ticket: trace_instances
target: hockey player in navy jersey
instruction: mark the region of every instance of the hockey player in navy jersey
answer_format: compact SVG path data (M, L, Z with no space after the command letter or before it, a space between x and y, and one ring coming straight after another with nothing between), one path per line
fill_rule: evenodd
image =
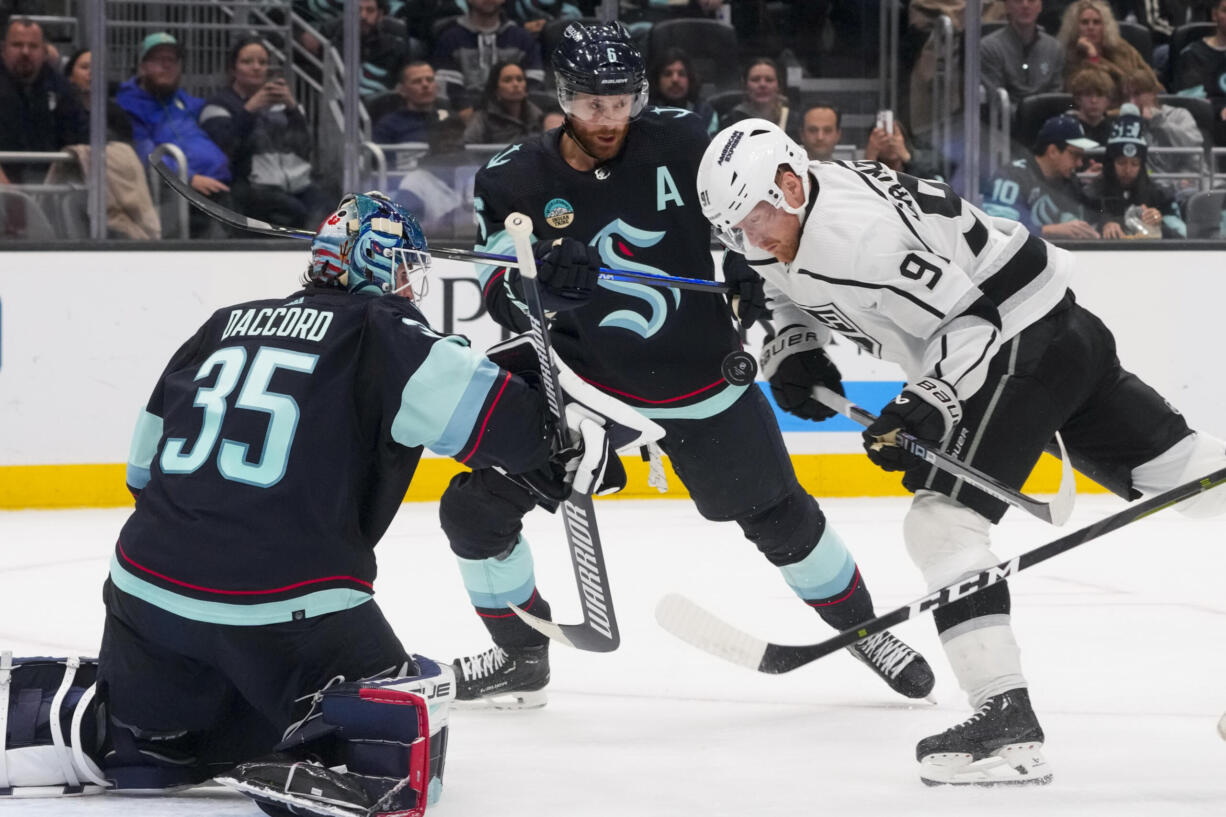
M885 441L898 428L1019 489L1055 433L1060 431L1071 455L1113 478L1124 493L1159 493L1226 465L1226 443L1192 429L1159 394L1119 364L1112 335L1098 318L1077 304L1070 288L1073 255L1028 232L1020 222L992 216L962 200L943 184L911 177L874 162L810 162L803 149L769 121L748 119L718 133L703 157L697 184L704 211L723 240L742 252L761 275L778 324L788 358L772 364L771 384L805 393L823 382L786 361L815 354L836 330L869 353L902 366L909 382L863 434L869 459L887 471L904 471L903 485L916 494L902 529L907 551L932 589L1001 562L989 547L989 529L1008 507ZM1044 733L1032 708L1011 624L1009 588L1003 581L933 612L953 672L976 711L967 721L919 742L916 751L923 781L933 784L1046 783L1052 776L1042 752ZM1206 516L1226 511L1226 493L1214 491L1178 505L1189 516Z
M741 345L728 304L714 295L596 280L597 270L603 266L713 280L709 228L699 208L693 178L708 138L702 121L688 110L648 107L644 63L623 26L570 24L552 57L560 104L566 115L565 126L503 150L477 174L474 192L481 251L509 254L512 243L502 224L509 213L524 212L533 218L543 303L552 314L551 339L557 355L596 390L618 398L660 424L668 432L660 444L705 519L736 522L802 600L840 631L874 616L871 598L854 560L813 499L799 485L768 402L755 385L731 385L721 374L721 362ZM535 505L534 496L487 468L456 476L443 496L439 512L471 600L494 640L492 650L455 660L460 700L482 699L510 707L543 705L549 676L547 640L510 612L508 602L548 619L550 607L536 586L531 550L522 535L521 518ZM903 695L924 698L934 682L926 661L890 633L855 644L851 651ZM517 270L487 266L479 272L485 304L496 321L516 332L527 327ZM755 294L751 286L743 292L740 316L748 320ZM826 360L823 369L837 385L837 370Z
M99 662L0 661L0 710L15 737L0 749L0 781L5 789L49 785L157 789L198 783L214 776L284 813L334 815L418 814L440 791L454 679L449 666L406 651L372 598L377 569L374 550L402 502L424 447L479 468L497 466L541 487L572 473L576 490L599 480L607 456L600 419L580 405L567 417L580 434L567 452L552 451L543 399L526 378L499 367L460 336L435 333L415 304L425 289L428 255L419 225L403 208L374 193L347 197L316 235L304 287L286 296L220 308L172 356L139 417L126 474L137 505L119 534L104 591L106 618ZM86 718L91 699L101 715Z

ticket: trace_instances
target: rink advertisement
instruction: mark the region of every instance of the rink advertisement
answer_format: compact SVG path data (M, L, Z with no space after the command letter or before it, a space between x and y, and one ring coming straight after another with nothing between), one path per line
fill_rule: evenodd
M305 263L305 253L273 251L238 252L6 253L6 275L0 277L0 395L5 417L0 429L0 508L102 506L130 503L124 484L124 463L137 414L170 354L216 309L259 298L282 296L296 287ZM1073 287L1080 302L1102 316L1115 331L1123 364L1170 397L1195 426L1225 434L1226 381L1215 375L1213 333L1226 292L1215 253L1194 251L1166 252L1080 252ZM897 476L878 472L860 453L858 427L842 416L818 425L779 413L779 420L803 482L817 495L901 494ZM432 288L421 306L436 330L466 334L478 348L497 343L502 333L484 311L476 278L470 265L435 259ZM875 412L897 393L903 375L895 368L871 358L850 342L840 342L832 353L853 401ZM434 500L459 465L427 455L409 498ZM632 480L627 494L640 497L661 495L646 485L647 465L633 456L624 458ZM1058 471L1048 462L1027 490L1054 490ZM47 275L21 274L21 270L55 270L56 287L49 286ZM684 495L680 481L670 473L670 495ZM753 353L761 336L756 328L748 340ZM722 297L688 292L684 297Z

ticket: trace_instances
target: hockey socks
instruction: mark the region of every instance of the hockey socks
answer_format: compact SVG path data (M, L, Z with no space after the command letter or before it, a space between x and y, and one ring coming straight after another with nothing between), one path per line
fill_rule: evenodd
M853 557L830 525L826 525L818 542L809 553L797 562L778 566L785 580L795 593L807 604L815 608L826 623L840 631L848 629L858 623L872 618L874 614L871 597L861 578Z
M482 559L457 558L464 584L473 605L495 643L506 648L538 646L547 642L547 637L528 626L507 607L510 602L540 618L550 619L551 611L548 603L536 589L531 549L521 536L512 547L498 556Z

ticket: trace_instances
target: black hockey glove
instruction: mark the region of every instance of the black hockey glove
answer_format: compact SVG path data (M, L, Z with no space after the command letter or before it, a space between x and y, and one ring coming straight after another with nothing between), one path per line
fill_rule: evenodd
M627 476L620 459L617 455L606 432L606 419L577 402L566 405L567 424L574 444L562 453L568 482L573 491L580 494L603 495L619 492L626 486Z
M543 305L547 310L555 312L573 309L583 305L589 300L596 286L601 265L601 260L597 249L572 238L562 238L549 241L536 241L532 247L536 258Z
M935 378L925 378L905 387L903 391L883 409L876 421L863 431L864 447L870 460L885 471L906 470L919 462L918 458L891 442L893 432L904 431L922 441L935 446L947 440L962 418L962 408L954 390L945 382Z
M824 386L842 395L844 391L840 372L825 352L814 330L793 324L782 329L763 349L761 359L761 370L769 382L772 395L779 407L791 414L814 421L823 421L838 413L813 398L812 389L816 386Z
M725 281L729 287L728 298L734 314L745 328L752 325L766 312L766 306L763 279L751 268L742 255L728 251L724 255L722 267Z

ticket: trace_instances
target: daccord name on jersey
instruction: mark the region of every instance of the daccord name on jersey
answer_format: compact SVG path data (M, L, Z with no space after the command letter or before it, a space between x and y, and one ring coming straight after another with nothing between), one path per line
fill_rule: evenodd
M307 307L292 306L288 307L238 309L232 310L221 336L221 341L233 336L289 337L312 341L322 341L333 319L332 311L322 311Z

